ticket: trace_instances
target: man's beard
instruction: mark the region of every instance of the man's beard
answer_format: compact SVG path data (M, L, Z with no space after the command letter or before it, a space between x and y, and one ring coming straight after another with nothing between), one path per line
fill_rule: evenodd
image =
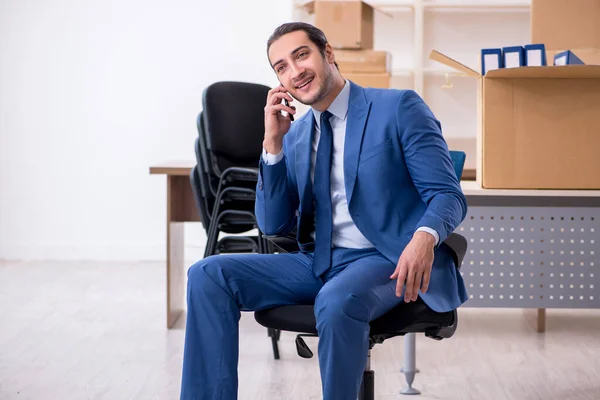
M326 63L325 74L322 85L320 87L317 93L310 98L306 99L301 99L297 98L298 101L303 104L309 106L319 102L325 98L331 90L334 84L334 76Z

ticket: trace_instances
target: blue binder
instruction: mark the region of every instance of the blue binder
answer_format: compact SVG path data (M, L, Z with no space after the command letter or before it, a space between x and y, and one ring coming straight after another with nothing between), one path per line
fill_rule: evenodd
M524 46L525 58L525 66L547 66L546 50L544 44L529 44Z
M502 50L501 48L492 48L488 49L481 49L481 56L482 70L481 74L484 75L489 71L496 69L499 69L504 67L503 63Z
M554 56L554 65L556 66L565 65L569 65L584 64L584 62L580 59L573 53L569 50L559 53Z
M508 47L503 47L503 60L504 68L516 68L520 67L525 66L525 52L523 46L512 46Z

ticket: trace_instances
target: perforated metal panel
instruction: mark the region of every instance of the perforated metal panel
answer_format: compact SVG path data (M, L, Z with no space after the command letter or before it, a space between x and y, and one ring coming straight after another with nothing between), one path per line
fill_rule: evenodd
M469 249L461 269L469 297L464 307L584 308L600 308L600 207L503 207L471 207L465 220L456 231L466 237L469 242Z

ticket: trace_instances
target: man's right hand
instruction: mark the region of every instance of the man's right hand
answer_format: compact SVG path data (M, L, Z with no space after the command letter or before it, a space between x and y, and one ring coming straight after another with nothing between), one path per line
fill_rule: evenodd
M267 101L265 108L265 135L263 145L264 149L270 154L280 154L283 143L283 138L290 128L291 124L289 117L283 116L280 111L284 111L293 115L296 113L295 107L282 104L282 100L285 99L291 104L293 98L288 94L286 89L282 86L277 86L269 91Z

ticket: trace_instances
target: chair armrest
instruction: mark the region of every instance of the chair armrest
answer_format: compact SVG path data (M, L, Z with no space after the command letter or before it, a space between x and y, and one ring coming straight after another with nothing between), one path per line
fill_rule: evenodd
M455 261L456 268L460 269L468 248L468 242L466 238L461 235L457 233L451 233L446 239L443 243L448 246L453 253L454 263Z
M468 243L465 237L457 233L451 233L443 243L448 246L452 253L456 267L456 268L460 269L468 247ZM270 242L280 250L280 251L288 253L299 249L296 239L293 235L284 236L272 235L267 235L263 234L262 237Z

